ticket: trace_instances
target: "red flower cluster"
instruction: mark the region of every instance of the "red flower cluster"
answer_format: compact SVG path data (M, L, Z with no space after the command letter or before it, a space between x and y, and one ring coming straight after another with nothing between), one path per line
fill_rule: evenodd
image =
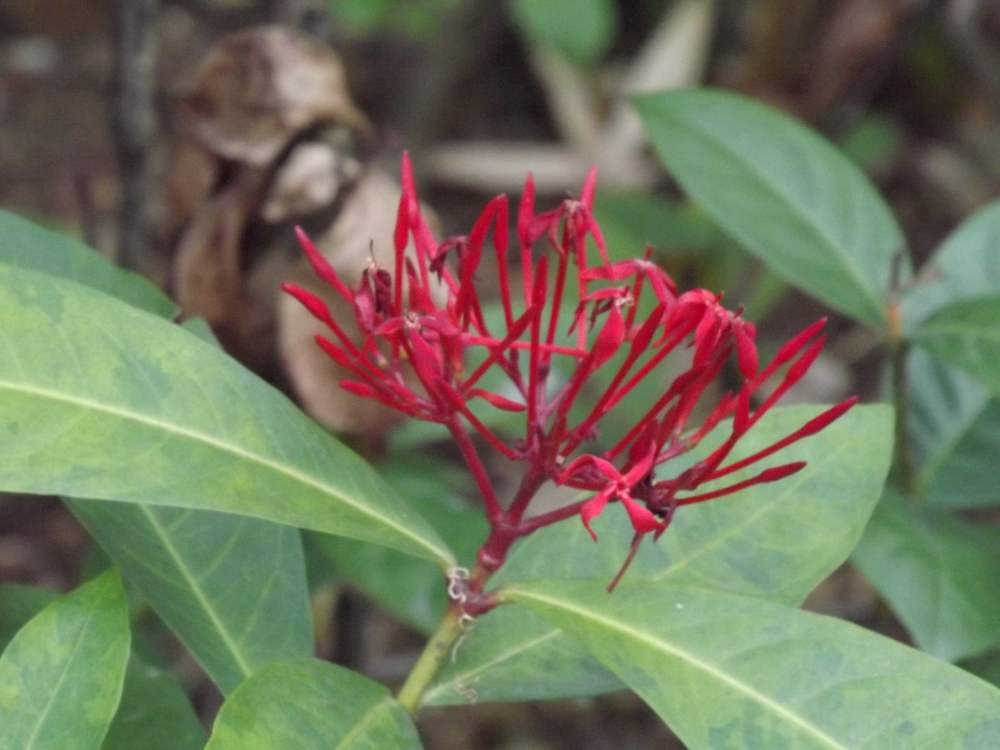
M357 289L350 289L300 230L299 239L316 273L354 308L353 332L333 319L324 301L291 283L283 286L328 327L333 337L317 336L317 343L354 378L340 382L343 388L414 417L444 424L451 431L479 486L493 531L478 557L485 577L502 564L513 541L541 527L578 514L594 539L590 523L612 501L624 506L635 532L629 561L646 533L658 537L668 526L677 507L720 497L756 484L775 481L802 469L804 462L787 463L721 489L698 493L699 486L751 465L828 425L855 404L853 397L829 409L778 442L742 460L726 463L735 444L805 373L824 347L821 319L787 342L767 366L759 368L754 325L721 305L719 296L701 288L679 294L673 281L649 257L613 262L592 213L596 174L590 171L578 200L567 199L551 212L535 213L533 178L527 177L516 220L521 294L515 294L509 258L507 196L491 199L468 235L437 242L421 215L409 159L403 155L402 192L395 231L395 267L391 271L371 263ZM612 447L596 453L583 452L608 414L673 351L688 350L685 368ZM518 492L506 508L501 505L470 437L470 428L509 459L528 464ZM728 438L708 456L670 478L654 478L667 470L669 461L697 445L721 420L732 417ZM543 483L549 480L590 493L588 499L525 519L527 507ZM496 409L525 413L525 433L508 442L473 413L469 402L480 398ZM490 233L504 321L499 330L487 323L478 284L486 273L486 242ZM733 358L741 385L725 393L698 425L689 422L703 394ZM604 367L609 377L602 396L573 420L570 413L588 381ZM486 372L500 371L509 388L504 394L480 386ZM481 360L470 373L464 367L472 353ZM642 295L652 295L646 314L639 314ZM569 372L562 382L553 383L555 372Z

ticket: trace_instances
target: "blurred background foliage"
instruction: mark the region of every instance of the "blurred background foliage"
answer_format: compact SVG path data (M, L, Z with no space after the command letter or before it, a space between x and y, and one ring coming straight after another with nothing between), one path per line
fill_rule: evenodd
M873 180L899 220L920 281L927 281L926 261L952 230L1000 194L1000 6L988 0L507 0L92 0L7 0L0 10L0 205L82 239L158 282L191 314L206 318L223 345L365 453L447 534L482 533L465 480L438 431L351 407L332 384L335 374L309 344L310 325L276 300L277 281L303 275L289 228L302 222L347 274L387 248L396 204L395 167L401 148L411 149L424 198L444 235L464 231L488 196L504 190L516 198L528 170L538 182L542 207L574 193L591 163L600 167L597 213L613 254L632 257L649 247L681 285L715 288L760 325L763 350L829 310L771 273L685 196L658 161L629 101L632 94L707 84L737 91L786 111L824 134ZM919 354L909 360L916 489L932 509L915 511L895 491L886 498L857 558L871 581L847 565L816 590L806 606L848 618L961 663L994 682L1000 672L1000 553L993 468L1000 445L999 399L965 375ZM404 675L443 600L435 572L400 555L311 535L306 540L320 653L389 683ZM665 747L675 740L637 699L619 695L533 706L487 705L430 713L422 725L431 747ZM59 502L1 497L0 519L0 635L12 630L47 599L36 587L65 589L106 564ZM831 343L793 399L830 402L855 392L874 400L887 395L881 334L833 314ZM221 699L191 659L141 607L146 661L178 670L203 719L211 718ZM987 207L965 231L982 233L980 260L995 258L1000 222ZM956 285L981 283L985 274L954 252L945 273Z

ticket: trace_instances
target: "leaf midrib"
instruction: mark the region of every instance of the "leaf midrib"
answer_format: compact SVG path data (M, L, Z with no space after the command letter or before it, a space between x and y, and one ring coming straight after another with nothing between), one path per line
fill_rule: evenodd
M300 471L283 465L258 454L198 431L160 420L115 406L35 386L31 386L0 379L0 388L41 398L74 405L81 408L103 413L158 429L204 444L248 462L254 463L321 492L325 495L336 498L356 511L386 526L431 553L436 561L450 566L453 561L449 554L432 546L423 538L416 535L406 527L392 522L391 517L381 516L344 494L339 494L322 481Z
M394 699L390 696L387 696L371 706L349 731L338 743L333 750L341 750L344 748L349 748L351 743L361 735L374 720L376 716L391 708Z
M96 602L91 602L86 620L80 628L71 650L70 656L65 663L55 686L49 694L49 699L40 715L24 749L31 750L42 728L49 713L56 702L69 671L77 659L80 645L89 630L97 609Z
M155 535L158 537L197 601L206 613L226 648L228 649L244 677L248 677L252 674L253 670L240 651L226 624L220 617L215 608L205 594L199 581L194 577L159 521L148 507L137 504L137 506L147 518Z
M721 671L713 665L679 648L631 626L627 623L603 615L569 601L553 597L534 591L526 591L512 586L505 594L512 599L531 600L563 610L593 621L599 625L652 647L669 657L673 657L685 662L708 676L728 685L777 715L800 727L824 744L837 750L848 750L847 746L841 744L806 719L747 684Z
M439 683L424 693L422 701L423 705L431 704L437 694L451 690L459 693L462 685L469 679L511 659L524 652L528 651L553 638L563 634L563 630L553 627L542 635L526 641L522 641L516 646L502 652L491 659L478 665L472 669L454 675L446 682Z

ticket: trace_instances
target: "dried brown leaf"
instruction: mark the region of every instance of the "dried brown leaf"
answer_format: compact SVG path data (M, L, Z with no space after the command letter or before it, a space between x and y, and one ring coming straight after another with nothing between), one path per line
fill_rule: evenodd
M174 145L170 154L170 164L166 182L166 193L167 225L168 231L173 231L185 222L202 207L208 198L217 179L220 166L217 158L201 146L190 140L182 140Z
M248 171L243 176L209 199L195 212L177 244L174 266L174 291L178 302L186 315L203 317L214 326L224 326L244 307L241 274L242 240L244 228L254 204L262 175L257 171Z
M219 42L200 66L189 89L180 98L179 106L187 131L209 149L221 157L260 166L271 163L296 134L316 123L336 122L362 130L368 129L367 120L351 101L342 64L335 53L317 39L288 28L277 26L263 26L228 35Z

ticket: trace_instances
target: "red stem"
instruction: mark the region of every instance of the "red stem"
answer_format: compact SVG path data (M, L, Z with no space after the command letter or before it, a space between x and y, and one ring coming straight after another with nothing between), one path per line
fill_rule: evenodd
M452 415L445 423L452 434L482 496L488 521L494 526L499 523L503 515L503 511L486 470L465 427L456 415Z
M561 311L562 297L565 284L568 261L568 254L561 254L554 289L554 294L546 338L546 344L549 348L553 345L559 317ZM551 358L551 349L545 353L544 362L549 362Z
M490 354L460 386L461 391L467 392L492 365L499 360L513 343L533 321L541 309L534 307L529 307L517 322L512 324L507 335L495 345L490 348Z
M514 524L518 524L531 501L547 478L543 458L541 457L545 450L544 446L539 446L538 456L525 474L516 494L507 511L506 518Z
M545 526L553 524L571 517L579 513L580 508L589 498L575 502L552 511L533 516L521 522L517 527L518 536L525 536Z

